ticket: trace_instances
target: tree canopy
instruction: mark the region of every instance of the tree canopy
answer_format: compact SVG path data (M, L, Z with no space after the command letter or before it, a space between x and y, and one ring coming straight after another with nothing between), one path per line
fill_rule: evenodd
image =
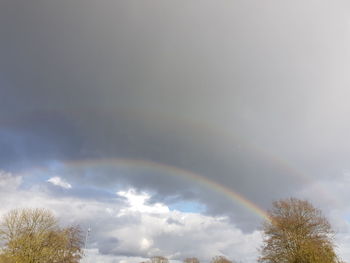
M232 261L223 256L216 256L212 258L211 263L232 263Z
M151 256L150 262L153 263L168 263L169 261L166 257L160 256L153 256L152 258Z
M322 212L307 201L293 198L277 201L273 203L273 208L269 213L270 221L264 223L263 227L264 235L264 244L261 250L261 256L258 261L261 263L331 263L340 262L334 250L334 233L329 222L322 214Z
M186 258L182 261L185 263L200 263L199 259L195 257L189 257L187 258Z
M1 263L9 262L24 263L74 263L79 262L83 255L82 246L82 237L81 232L78 226L73 226L65 228L59 227L58 222L54 215L49 211L45 209L19 209L11 211L1 218L0 223L0 238L4 245L1 251L0 258Z

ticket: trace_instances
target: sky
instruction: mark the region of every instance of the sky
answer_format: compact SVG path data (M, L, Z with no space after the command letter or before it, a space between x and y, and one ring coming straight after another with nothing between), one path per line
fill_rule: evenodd
M324 212L336 232L336 250L345 261L350 261L350 209L348 205L350 181L350 74L350 2L343 0L298 0L292 1L270 0L178 0L126 1L104 0L35 0L30 1L0 0L0 204L0 216L12 209L26 207L42 207L51 209L63 224L78 224L86 231L91 227L84 263L123 263L140 262L156 255L166 256L173 262L180 262L185 258L194 256L207 263L216 254L246 263L256 262L262 242L261 230L265 211L270 209L272 201L291 196L308 200Z

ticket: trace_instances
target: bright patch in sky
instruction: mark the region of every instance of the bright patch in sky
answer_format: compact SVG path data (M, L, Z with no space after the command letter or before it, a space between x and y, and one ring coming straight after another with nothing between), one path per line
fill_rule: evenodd
M127 191L121 191L117 192L118 195L126 198L129 205L129 207L121 210L121 213L125 213L127 211L134 211L146 213L168 213L170 209L166 206L160 203L156 203L151 206L147 204L147 200L148 202L151 197L148 193L143 193L137 194L135 190L134 189L130 189Z
M170 210L177 210L182 212L197 213L202 213L206 211L206 207L204 205L197 202L185 201L182 201L169 205Z
M8 191L15 190L22 182L22 178L20 177L15 177L10 173L3 171L0 170L0 187L1 191Z
M72 185L60 177L56 176L54 177L53 177L47 180L47 182L51 183L52 184L63 188L68 189L72 188Z

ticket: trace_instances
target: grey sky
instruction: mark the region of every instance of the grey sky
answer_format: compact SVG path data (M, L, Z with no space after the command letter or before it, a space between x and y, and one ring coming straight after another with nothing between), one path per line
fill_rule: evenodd
M32 1L2 0L0 7L0 169L17 175L38 166L47 167L47 175L30 174L24 181L24 187L44 184L49 177L58 175L75 185L70 191L48 188L51 195L59 199L65 196L88 198L108 203L113 191L130 187L151 193L150 203L162 202L168 205L179 200L200 202L206 206L206 216L227 215L233 224L248 234L259 227L260 218L221 195L187 180L171 178L165 174L135 170L126 172L114 167L90 171L79 171L66 168L52 170L52 164L78 160L113 158L142 159L173 166L200 174L241 194L264 209L268 208L272 200L291 195L308 197L330 214L334 213L332 206L344 207L345 194L336 194L337 187L345 182L349 170L350 92L348 88L350 77L347 71L350 65L349 2L345 1L282 1L278 0L222 1L132 1L93 0L59 1ZM339 182L330 189L323 182ZM322 191L316 191L315 185L322 185Z

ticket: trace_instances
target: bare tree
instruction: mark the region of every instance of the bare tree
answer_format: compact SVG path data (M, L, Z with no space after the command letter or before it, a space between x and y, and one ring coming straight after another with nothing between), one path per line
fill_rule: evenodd
M82 256L82 237L81 232L78 226L66 228L60 228L57 220L50 211L43 209L23 209L21 210L13 210L4 216L0 222L0 238L5 244L0 259L6 262L11 260L17 263L72 263L79 262Z
M320 210L314 207L308 201L290 198L289 199L277 201L273 203L273 208L269 213L270 221L265 222L263 226L264 234L264 244L261 250L261 256L258 261L261 263L330 263L339 262L334 250L333 237L334 239L334 233L328 221L322 214Z
M153 256L150 260L151 263L167 263L169 262L167 258L162 256Z
M188 257L190 258L185 258L183 262L186 263L200 263L200 261L195 257Z
M232 263L232 261L231 261L225 257L223 256L216 256L212 258L211 263Z

